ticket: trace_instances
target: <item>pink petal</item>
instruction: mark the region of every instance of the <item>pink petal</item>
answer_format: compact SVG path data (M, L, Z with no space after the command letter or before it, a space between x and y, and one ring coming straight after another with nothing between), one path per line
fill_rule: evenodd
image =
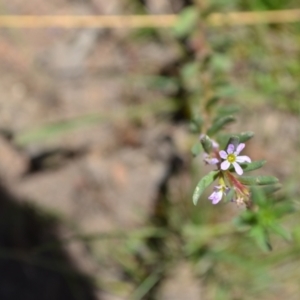
M230 164L227 160L226 160L222 162L221 167L222 170L227 170L229 168Z
M219 144L213 140L212 141L212 145L214 150L217 150L219 148Z
M235 170L238 175L242 175L243 173L243 171L239 164L236 162L234 162L233 165Z
M207 164L214 165L215 165L220 161L216 158L205 158L204 160Z
M217 158L216 158L212 158L210 164L214 165L220 162L219 161Z
M230 154L232 154L234 151L234 145L233 144L229 144L227 149L227 153Z
M213 192L208 198L208 199L213 201L214 200L215 200L217 196L217 192Z
M222 198L223 193L222 192L221 190L217 191L216 191L211 194L208 199L212 201L212 205L213 203L214 205L218 203Z
M237 147L235 154L237 155L244 149L245 145L244 143L240 143Z
M246 162L251 163L251 161L250 157L246 156L237 156L236 159L237 162L241 163Z
M219 154L221 158L226 159L228 155L224 150L220 150L222 151L219 151Z
M212 204L216 205L217 204L221 201L222 197L222 192L219 193L221 193L221 197L215 198L217 199L212 200Z
M213 200L215 196L215 192L213 192L208 198L209 200Z

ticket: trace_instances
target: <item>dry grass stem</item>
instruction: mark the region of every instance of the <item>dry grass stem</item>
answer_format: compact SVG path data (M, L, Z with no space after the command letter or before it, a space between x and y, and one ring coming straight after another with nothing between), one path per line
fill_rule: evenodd
M50 16L46 15L42 16L26 15L9 15L3 16L0 16L0 27L19 28L47 28L51 27L68 28L140 28L144 27L161 28L173 27L177 20L177 15L132 15L114 16L110 15L94 16L54 15ZM212 13L208 19L208 24L212 26L235 25L251 25L265 23L287 23L300 21L300 9L296 9L294 10L271 11L261 12L242 12L220 13Z

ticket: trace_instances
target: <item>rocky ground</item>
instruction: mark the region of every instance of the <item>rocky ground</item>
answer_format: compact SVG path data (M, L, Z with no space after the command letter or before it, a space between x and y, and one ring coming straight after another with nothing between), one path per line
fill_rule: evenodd
M1 59L0 84L0 126L2 134L0 138L0 170L2 186L1 194L3 227L11 230L1 229L3 256L1 260L1 275L7 273L0 289L1 299L18 299L21 292L24 299L118 299L101 289L95 289L85 280L75 277L80 273L105 281L118 280L122 274L121 270L116 270L107 262L103 264L97 262L94 253L101 253L105 247L102 242L93 244L93 249L86 249L85 243L75 238L68 242L62 242L77 234L86 235L132 229L144 224L151 211L160 184L168 171L170 159L176 154L176 148L170 139L174 131L173 126L163 121L157 122L155 115L161 110L159 100L153 100L155 92L147 92L139 77L152 73L177 55L172 45L143 42L135 45L130 42L128 30L103 30L99 29L71 30L49 29L44 30L32 29L1 29L0 42ZM14 1L2 3L7 13L18 14L62 14L119 13L125 9L118 1L110 1L109 5L94 0L87 4L58 1L45 4ZM93 126L85 125L50 139L32 139L28 142L21 137L44 124L59 122L92 114L101 116ZM45 244L57 243L60 261L53 253L41 250L42 262L47 262L51 268L34 264L41 258L34 252ZM55 215L63 221L63 225L50 220L46 223L39 210ZM68 284L77 291L69 294ZM149 102L155 111L148 111ZM18 275L23 267L23 278ZM60 272L64 268L67 274Z

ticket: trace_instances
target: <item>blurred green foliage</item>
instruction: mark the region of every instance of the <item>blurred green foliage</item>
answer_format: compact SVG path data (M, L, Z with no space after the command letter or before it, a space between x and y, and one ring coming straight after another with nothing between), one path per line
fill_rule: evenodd
M205 282L209 299L252 299L257 298L270 299L277 296L276 292L265 292L274 280L279 282L286 271L281 268L276 279L273 273L281 265L290 266L285 261L298 261L297 227L285 229L282 223L286 224L289 217L296 218L296 211L290 195L285 188L280 197L269 195L281 188L277 179L271 176L244 176L243 180L248 184L258 184L263 185L258 189L252 189L253 198L260 209L241 211L231 222L232 214L224 216L224 205L217 209L207 201L203 201L195 208L187 201L191 197L187 194L174 205L168 193L160 200L163 204L164 226L160 227L167 235L161 239L150 239L154 244L150 247L152 254L149 259L153 273L148 273L141 285L147 287L143 297L155 298L155 287L161 275L171 269L176 261L184 259L192 264L195 274ZM254 108L262 103L295 114L299 113L299 99L300 91L297 83L299 71L297 60L300 48L295 45L298 31L297 26L291 25L274 26L262 25L252 27L211 29L207 30L208 44L203 43L203 57L196 57L188 40L194 38L189 30L199 24L195 18L196 14L190 6L185 12L175 28L175 35L182 45L182 57L176 63L178 70L160 76L152 87L167 91L177 103L174 107L181 119L189 123L190 131L195 134L202 132L207 120L200 112L202 108L209 114L215 110L215 117L211 119L213 125L207 128L210 135L217 134L217 139L224 148L230 135L217 133L228 123L234 121L232 114L239 112L240 104ZM288 1L283 5L283 1L233 1L229 4L221 0L213 3L229 9L235 8L256 10L289 8L296 2ZM204 190L214 179L215 172L206 175L196 191L194 202L198 201L199 196L203 193L203 198L208 197ZM244 171L252 171L264 165L265 161L261 160L245 166ZM204 150L199 142L192 147L192 152L195 157ZM240 141L244 142L254 136L252 132L238 134ZM287 38L289 45L276 44L279 36ZM292 55L282 61L290 46L293 48ZM198 169L192 176L196 180L200 173ZM282 237L288 243L282 243L278 236ZM223 105L229 103L230 98L234 105ZM272 244L276 245L271 253ZM300 278L299 271L296 275ZM144 242L148 245L149 240Z
M290 9L299 7L299 4L297 0L284 0L286 1L278 0L241 0L236 2L238 3L238 4L242 9L247 10L275 10Z

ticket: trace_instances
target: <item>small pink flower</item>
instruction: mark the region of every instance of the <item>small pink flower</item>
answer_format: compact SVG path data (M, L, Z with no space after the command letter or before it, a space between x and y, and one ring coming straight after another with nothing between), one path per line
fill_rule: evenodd
M243 170L238 163L248 162L249 164L252 160L247 156L238 156L240 152L244 149L245 145L246 144L242 143L237 146L236 151L234 151L235 148L233 144L229 144L227 149L227 153L223 150L222 149L219 153L220 157L225 160L221 163L221 169L223 170L227 170L230 166L232 164L235 170L238 175L242 175L243 174Z
M224 185L219 185L214 187L214 192L208 197L209 201L210 199L214 205L220 202L224 194L225 195L226 195L230 189Z
M204 152L203 156L203 160L204 160L206 164L213 165L215 165L219 163L219 159L217 157L217 153L219 149L219 144L215 141L212 139L211 138L212 146L212 153L208 154L209 153ZM201 140L201 139L205 137L204 133L199 136L200 142Z
M219 161L216 157L213 157L213 156L206 153L204 153L203 156L205 162L210 165L215 165L220 162Z

